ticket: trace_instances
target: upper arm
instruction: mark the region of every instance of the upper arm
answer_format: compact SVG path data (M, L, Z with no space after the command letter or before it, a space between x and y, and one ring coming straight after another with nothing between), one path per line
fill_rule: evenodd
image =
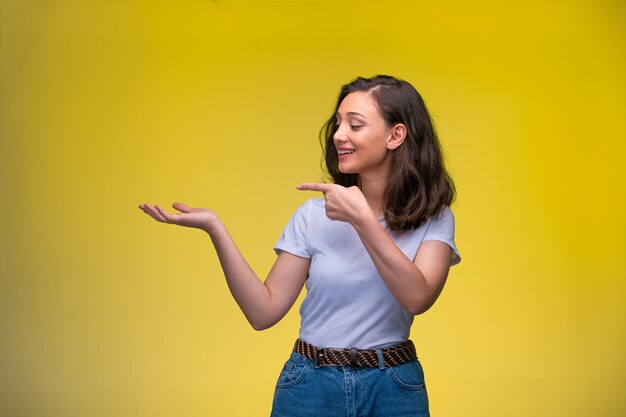
M427 240L422 243L414 259L414 263L423 275L428 287L429 294L427 294L429 300L428 307L432 306L441 292L445 284L448 275L453 254L452 248L444 242L436 240Z
M273 305L272 310L275 312L274 323L278 322L288 311L293 305L301 291L308 276L310 263L310 259L294 255L286 251L280 250L277 258L265 281L265 283L270 295L270 301Z

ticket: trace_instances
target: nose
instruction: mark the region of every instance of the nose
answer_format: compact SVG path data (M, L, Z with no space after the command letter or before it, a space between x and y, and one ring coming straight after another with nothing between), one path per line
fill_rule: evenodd
M345 132L345 123L341 123L337 128L337 129L333 136L335 143L341 142L342 143L347 141L347 136Z

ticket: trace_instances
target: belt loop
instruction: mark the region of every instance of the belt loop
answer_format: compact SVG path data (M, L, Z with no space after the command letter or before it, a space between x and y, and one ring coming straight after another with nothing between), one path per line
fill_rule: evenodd
M319 351L315 346L314 348L314 356L315 368L319 368L320 366L320 358Z
M354 368L357 367L357 349L356 347L352 347L350 350L350 366Z
M385 369L384 356L381 348L379 348L375 350L377 356L379 368L381 370Z

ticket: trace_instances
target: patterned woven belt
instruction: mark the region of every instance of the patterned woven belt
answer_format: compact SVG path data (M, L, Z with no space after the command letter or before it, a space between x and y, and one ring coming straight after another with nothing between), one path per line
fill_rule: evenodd
M320 349L297 338L293 351L302 355L314 361L317 366L340 366L363 367L379 367L378 356L375 350L360 350L355 348L347 349ZM382 348L382 354L385 366L394 366L417 360L416 350L412 341L408 340L401 344L387 348Z

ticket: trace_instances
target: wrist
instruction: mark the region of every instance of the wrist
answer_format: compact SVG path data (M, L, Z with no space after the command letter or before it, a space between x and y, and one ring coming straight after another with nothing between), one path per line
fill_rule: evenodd
M223 226L223 224L217 215L213 215L205 222L201 228L201 229L211 236L219 232L220 226L224 227Z
M352 223L353 227L358 230L359 229L365 227L370 223L378 223L378 220L375 215L372 209L368 205L356 215Z

